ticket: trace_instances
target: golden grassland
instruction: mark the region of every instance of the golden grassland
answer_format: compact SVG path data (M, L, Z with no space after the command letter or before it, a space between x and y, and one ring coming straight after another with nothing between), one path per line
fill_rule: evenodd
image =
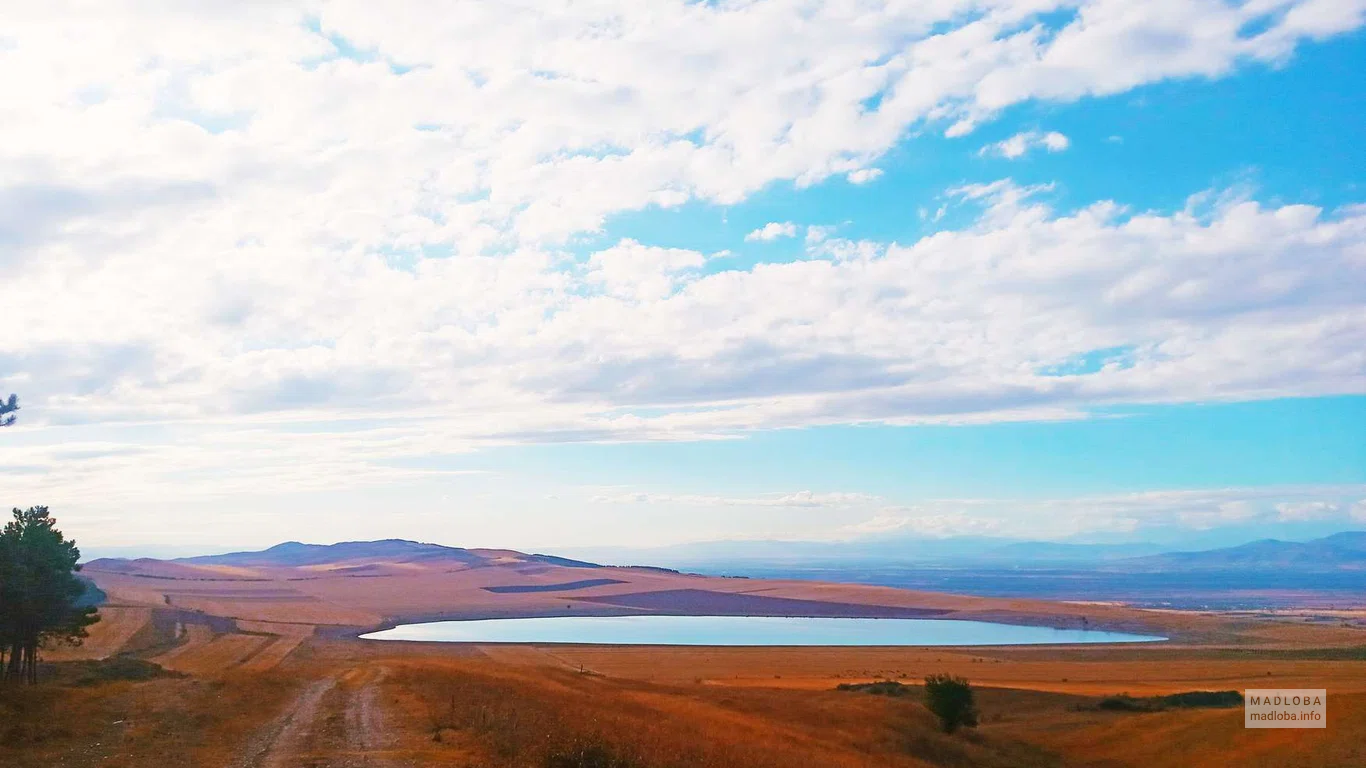
M1065 649L1036 649L1034 658L938 649L844 649L843 670L830 679L820 676L840 663L836 649L658 649L648 675L630 674L640 649L413 645L314 638L267 673L240 668L217 674L6 689L0 699L0 763L7 766L186 765L562 766L595 765L681 768L818 766L1358 766L1366 757L1366 662L1313 659L1314 651L1223 661L1217 687L1182 672L1211 661L1198 650L1173 650L1170 661L1157 654L1128 661L1075 658ZM1268 670L1277 684L1304 676L1330 689L1328 729L1313 731L1244 730L1241 709L1110 712L1095 709L1099 695L1136 691L1135 680L1151 684L1147 690L1234 689L1264 685ZM836 690L826 682L872 680L897 669L958 671L976 681L983 723L974 731L944 736L916 696L892 698ZM1045 677L1085 678L1087 693L1056 692ZM618 762L580 763L554 761L586 753ZM569 668L577 658L592 659L610 670ZM1001 669L988 685L976 671L988 667ZM699 668L715 677L684 681ZM622 656L622 667L601 663Z
M443 562L370 567L361 579L342 569L193 568L182 564L140 564L131 572L90 574L112 599L83 647L48 654L50 682L36 688L0 687L0 766L433 766L557 768L688 768L824 766L1172 766L1366 766L1366 629L1285 616L1270 621L1249 616L1139 611L1120 606L991 599L853 586L706 578L647 570L612 569L616 583L561 593L493 593L482 586L565 583L586 577L584 570L524 564L510 554L505 565L474 568ZM1149 630L1174 639L1153 645L960 648L740 648L388 643L354 639L360 628L422 617L602 611L601 605L571 598L681 589L753 594L846 604L937 609L954 617ZM1251 688L1321 687L1329 689L1329 727L1322 730L1245 730L1241 708L1119 712L1098 710L1100 696ZM928 673L964 675L978 688L981 727L949 736L941 733L917 694L898 698L835 690L838 684L891 679L914 685Z

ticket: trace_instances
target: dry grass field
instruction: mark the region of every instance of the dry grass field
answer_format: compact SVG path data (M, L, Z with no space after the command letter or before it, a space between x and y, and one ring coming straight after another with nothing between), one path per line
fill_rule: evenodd
M200 567L150 561L89 571L111 600L83 648L48 655L47 685L0 689L0 766L44 766L428 766L559 768L687 768L825 766L1080 766L1101 767L1366 766L1366 629L1281 618L1276 620L933 594L866 587L696 577L647 569L610 569L611 582L557 592L554 586L589 580L584 569L528 563L502 552L491 565L433 562L294 568ZM637 612L682 590L705 603L708 593L823 602L832 611L930 610L951 617L1148 630L1174 638L1158 645L960 648L743 648L391 643L354 639L365 628L418 618ZM1329 728L1315 731L1245 730L1241 708L1123 712L1098 709L1100 698L1125 693L1138 696L1251 687L1328 687ZM835 690L841 684L893 679L914 687L928 673L964 675L977 687L982 725L951 736L939 732L916 687L902 698ZM726 597L713 605L788 605Z
M146 628L152 617L152 609L145 607L128 607L106 606L100 610L100 622L91 630L91 635L78 646L52 648L45 654L47 659L53 661L84 659L104 659L123 651L134 637Z
M1100 695L1133 691L1136 676L1156 690L1191 690L1213 680L1166 672L1198 668L1202 651L1177 651L1169 664L1160 657L1119 663L1073 659L1062 649L1040 650L1021 672L1008 671L1017 660L973 653L890 649L849 649L840 681L874 680L858 673L902 669L961 671L977 682L982 726L953 736L941 734L917 695L895 698L836 690L819 676L837 663L838 649L726 649L722 651L659 649L650 681L630 673L638 649L447 646L370 643L314 637L271 671L207 674L5 690L0 709L6 728L0 741L0 764L8 766L479 766L669 768L825 766L1357 766L1366 754L1366 693L1341 690L1335 678L1348 662L1265 657L1225 667L1217 680L1219 690L1263 684L1257 673L1323 675L1317 682L1330 688L1330 727L1321 731L1245 731L1240 708L1128 712L1099 711ZM1038 678L1043 671L1061 677L1087 675L1088 693L1060 693ZM576 659L610 660L615 655L628 661L608 672L567 668ZM1003 668L989 685L973 672L986 666ZM682 681L700 663L717 678Z

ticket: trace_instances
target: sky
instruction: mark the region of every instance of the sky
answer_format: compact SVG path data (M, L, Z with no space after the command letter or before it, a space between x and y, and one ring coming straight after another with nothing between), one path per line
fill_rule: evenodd
M109 3L40 3L6 11L0 44L0 392L20 395L19 422L0 432L0 504L47 505L86 551L173 552L386 537L539 550L735 539L835 540L966 535L1053 540L1231 544L1266 534L1297 538L1366 527L1366 128L1366 0L950 0L474 2Z

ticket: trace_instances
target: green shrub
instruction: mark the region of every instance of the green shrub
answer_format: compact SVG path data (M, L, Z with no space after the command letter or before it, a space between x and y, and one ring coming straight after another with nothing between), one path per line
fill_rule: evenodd
M941 726L945 733L953 733L961 727L975 727L978 723L978 714L976 709L973 691L966 679L945 674L927 676L925 680L926 699L928 709L939 718Z
M901 697L909 695L913 689L909 686L893 681L879 681L871 683L846 683L837 685L837 690L861 692L892 697Z
M1096 705L1097 709L1108 711L1128 711L1132 712L1147 711L1155 711L1151 702L1134 698L1126 695L1104 697Z
M1192 691L1152 697L1132 697L1127 694L1105 697L1096 704L1097 709L1108 711L1146 712L1160 711L1170 708L1224 708L1241 706L1243 702L1243 695L1234 689L1226 691Z
M1181 708L1224 708L1241 706L1244 701L1242 694L1236 690L1224 691L1195 691L1172 694L1160 697L1161 701L1167 706Z

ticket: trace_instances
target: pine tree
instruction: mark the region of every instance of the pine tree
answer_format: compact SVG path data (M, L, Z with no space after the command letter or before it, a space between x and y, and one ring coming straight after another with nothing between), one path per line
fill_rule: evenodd
M50 644L78 644L86 635L86 627L98 620L96 608L79 606L79 600L85 591L85 584L75 575L80 569L80 554L74 542L66 539L45 507L39 506L25 510L13 509L13 518L0 533L0 655L8 651L8 659L0 673L2 679L23 679L30 683L37 682L37 658L39 649Z

